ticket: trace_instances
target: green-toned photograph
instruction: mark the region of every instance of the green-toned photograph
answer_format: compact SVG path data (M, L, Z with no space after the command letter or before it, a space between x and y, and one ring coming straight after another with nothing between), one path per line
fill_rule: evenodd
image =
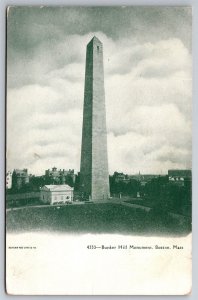
M6 208L7 256L14 254L19 247L29 247L35 254L40 241L36 237L47 236L53 241L60 237L74 235L77 243L82 236L99 237L110 235L114 239L120 237L145 241L156 239L165 240L167 244L144 245L124 244L115 246L109 239L108 249L146 249L151 252L157 249L175 251L181 248L185 250L182 243L191 236L192 210L191 121L192 99L192 79L191 8L179 6L78 7L10 6L7 10L7 92L6 107L7 111ZM50 287L46 291L28 287L23 289L14 283L9 290L15 294L54 294ZM88 242L86 248L91 251L102 251L107 246ZM95 289L94 294L111 293L111 288L106 290L101 286L98 293ZM126 288L126 294L142 294L139 290ZM36 238L35 244L30 246L34 239L26 241L28 235ZM8 270L9 282L13 282L12 272ZM80 289L80 293L91 294L89 290ZM57 294L66 294L71 292L66 289ZM8 258L10 262L8 269L12 269L12 259ZM121 289L115 293L125 294ZM154 290L154 294L160 294L159 290ZM182 241L179 245L174 239ZM24 251L18 251L19 255Z

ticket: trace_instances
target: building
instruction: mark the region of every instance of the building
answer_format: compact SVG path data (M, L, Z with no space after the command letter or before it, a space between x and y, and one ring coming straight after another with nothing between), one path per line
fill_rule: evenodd
M152 180L156 178L162 177L162 175L150 174L140 174L140 171L139 174L134 175L130 175L130 179L134 179L139 181L141 186L144 186Z
M12 172L8 171L6 174L6 189L11 189L12 187Z
M47 183L52 184L64 184L66 183L70 185L74 186L75 182L76 175L74 173L74 169L64 170L66 169L61 169L59 170L55 167L54 166L51 170L49 169L45 171L45 178L47 182Z
M114 182L119 183L119 182L123 182L127 183L130 182L130 179L128 175L123 173L115 172L114 172L113 176Z
M191 178L192 176L192 171L187 169L183 170L177 169L170 169L172 170L168 170L168 176L171 178Z
M168 178L170 183L174 183L178 185L182 185L182 186L187 182L191 182L192 178L192 171L190 170L182 170L175 169L171 170L168 170Z
M73 188L68 185L64 185L66 184L62 185L47 185L43 186L40 190L40 198L41 202L48 204L59 204L68 203L73 201Z
M19 190L20 189L25 186L25 185L29 183L29 179L28 170L26 169L21 169L23 170L17 169L16 168L13 172L12 177L12 188L15 189Z
M119 182L128 183L132 180L135 180L139 182L141 186L144 186L154 178L156 178L160 176L161 175L147 174L140 174L140 171L139 174L131 175L126 174L117 172L114 172L113 176L114 182L119 183Z
M105 103L104 79L103 64L103 46L100 40L94 36L87 46L86 59L85 85L84 96L83 124L82 135L81 159L80 174L80 189L84 198L89 199L94 201L105 200L109 198L109 174L108 169L107 146L106 120Z

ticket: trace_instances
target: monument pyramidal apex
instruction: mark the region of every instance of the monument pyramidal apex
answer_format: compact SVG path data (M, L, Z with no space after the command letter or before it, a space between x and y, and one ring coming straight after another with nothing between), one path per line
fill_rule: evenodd
M82 134L81 160L80 173L80 187L83 197L88 200L96 201L107 200L109 197L109 175L108 168L107 145L106 119L105 100L104 80L103 59L103 46L100 40L94 36L87 46L86 59L85 84L84 93L83 125Z

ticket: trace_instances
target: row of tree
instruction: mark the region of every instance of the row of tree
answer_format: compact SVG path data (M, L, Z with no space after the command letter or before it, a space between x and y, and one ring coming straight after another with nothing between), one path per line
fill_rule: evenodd
M192 196L191 185L191 181L185 180L182 185L176 184L168 181L168 176L160 176L152 179L146 183L147 184L142 185L140 180L131 179L129 180L117 180L115 176L109 176L110 188L110 194L116 197L123 196L127 196L133 198L140 196L144 205L155 207L159 210L170 210L178 212L182 212L186 215L186 212L191 213L191 200ZM18 192L18 193L30 191L38 191L40 187L41 187L47 184L62 184L56 181L52 178L44 176L34 176L30 178L29 183L25 184L21 189L16 191L12 189L10 192L13 193ZM65 183L75 188L74 189L77 193L80 189L80 177L79 173L76 177L75 182L73 181L72 177L68 176L65 179Z

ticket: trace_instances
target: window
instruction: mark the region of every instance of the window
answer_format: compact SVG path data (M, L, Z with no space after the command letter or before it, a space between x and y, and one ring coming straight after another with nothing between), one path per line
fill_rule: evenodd
M97 46L97 51L99 54L99 46Z

